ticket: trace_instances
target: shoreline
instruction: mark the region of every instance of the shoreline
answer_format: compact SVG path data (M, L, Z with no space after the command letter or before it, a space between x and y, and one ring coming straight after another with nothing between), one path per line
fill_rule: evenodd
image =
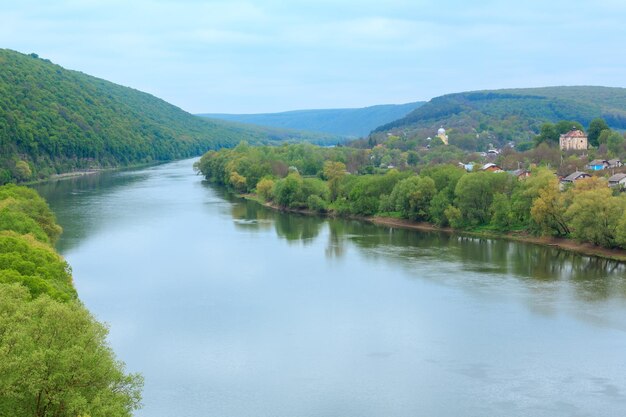
M588 243L583 243L570 239L541 236L534 236L509 233L504 234L484 232L475 232L455 229L448 227L439 227L431 223L410 221L410 220L378 216L338 216L328 213L319 213L309 210L287 209L279 207L271 203L261 201L255 194L234 194L241 198L255 202L273 210L288 213L296 213L306 215L317 215L329 218L352 219L367 222L381 226L429 232L440 232L491 239L499 239L551 247L585 256L591 256L618 262L626 262L626 250L605 248Z

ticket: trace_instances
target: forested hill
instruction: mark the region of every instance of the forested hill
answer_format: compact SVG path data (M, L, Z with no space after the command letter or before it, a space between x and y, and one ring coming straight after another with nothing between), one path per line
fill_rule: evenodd
M426 129L431 132L442 126L453 129L458 139L464 134L474 135L484 133L501 142L509 140L528 140L538 134L541 124L548 121L571 120L578 121L586 127L593 118L603 117L611 128L626 129L626 89L622 88L583 86L574 87L554 87L481 91L458 93L437 97L400 119L378 127L374 132L384 132L404 130L411 131ZM455 137L450 136L451 144Z
M324 138L283 131L245 127L222 121L212 121L197 117L151 95L78 72L67 70L33 54L28 55L0 48L0 184L16 179L25 180L43 178L55 173L71 171L77 169L119 166L137 163L168 160L198 155L210 149L234 145L243 140L253 143L267 143L273 140L300 139L312 139L321 142Z
M379 105L363 108L341 109L300 110L276 113L258 114L201 114L200 116L265 126L295 129L355 137L362 137L367 135L375 128L381 125L403 117L423 104L423 101L399 105Z

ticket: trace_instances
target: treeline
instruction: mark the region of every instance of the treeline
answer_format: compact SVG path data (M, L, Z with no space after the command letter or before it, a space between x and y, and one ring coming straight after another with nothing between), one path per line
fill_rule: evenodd
M106 341L107 330L105 326L97 322L79 301L73 286L70 267L52 247L62 231L45 201L33 190L13 185L0 186L0 416L22 417L131 416L133 411L139 407L142 378L138 375L124 373L123 363L117 361Z
M500 232L516 232L572 238L606 247L626 247L626 196L614 195L604 179L596 177L579 181L562 191L558 179L552 171L546 168L535 168L529 177L521 180L507 173L478 172L468 173L462 168L449 164L431 165L419 171L389 169L382 173L348 173L346 165L358 150L347 148L329 148L288 146L276 147L253 147L241 145L233 149L208 152L195 166L207 179L241 193L255 192L260 198L282 208L307 210L330 213L342 216L385 216L432 223L461 230Z
M479 91L450 94L434 98L427 103L413 111L403 118L379 127L373 133L373 137L380 141L388 131L398 135L401 131L408 136L432 136L434 131L441 125L454 130L449 142L463 149L472 150L482 149L490 143L499 147L510 141L523 142L531 142L545 122L555 123L561 120L579 120L586 126L595 118L603 118L615 129L626 129L626 89L605 87L580 86L578 87L556 87Z
M0 185L12 181L25 181L47 177L53 174L83 169L118 166L176 159L200 155L207 150L236 145L241 139L253 143L270 143L274 141L307 139L323 141L323 136L266 128L259 128L197 117L151 95L78 72L67 70L33 54L27 55L0 48Z

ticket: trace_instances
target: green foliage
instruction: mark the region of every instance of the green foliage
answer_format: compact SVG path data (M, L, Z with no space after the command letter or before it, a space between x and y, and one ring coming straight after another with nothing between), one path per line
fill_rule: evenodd
M590 122L587 134L588 134L588 143L596 147L599 145L599 140L598 142L599 137L603 130L608 130L609 127L605 120L601 118L595 118Z
M88 168L115 166L169 160L197 155L210 149L235 146L241 139L253 143L267 143L304 138L291 132L280 132L196 117L151 95L77 72L64 69L47 61L0 48L0 171L0 185L13 179L21 181L46 177L50 174Z
M46 296L31 300L30 294L20 285L0 284L0 416L23 417L64 417L89 416L93 417L130 416L140 405L141 376L124 374L123 364L116 360L106 341L107 329L92 317L78 302L60 303Z
M463 223L467 226L477 226L487 224L490 222L491 213L490 209L493 199L495 193L509 193L511 188L511 177L504 173L477 172L463 176L459 180L455 189L456 201L456 205L461 211L463 215Z
M271 201L274 197L274 191L275 183L272 179L268 178L263 178L257 183L256 190L257 194L265 201Z
M468 173L457 165L433 164L423 167L418 175L405 164L403 170L380 168L386 161L401 160L404 153L380 144L369 150L345 147L325 148L302 144L273 147L255 147L242 144L233 149L207 152L195 166L206 178L241 192L251 191L250 176L261 179L256 182L256 192L263 199L284 208L309 210L348 216L389 216L418 221L428 221L440 226L450 226L456 229L510 231L574 238L608 247L622 246L626 227L621 225L620 214L625 208L622 197L613 196L606 183L597 179L579 182L572 188L562 193L554 171L545 166L557 166L561 169L579 168L588 162L587 158L561 152L557 147L542 143L532 150L522 153L506 148L498 161L513 170L523 164L538 163L544 165L532 169L530 177L519 179L514 175L481 171ZM624 146L624 138L618 132L608 131L615 149ZM549 128L557 132L576 125L569 120ZM442 147L428 154L437 155L438 150L456 152L453 146ZM401 139L391 137L393 143L399 144ZM600 212L593 215L594 208Z
M5 213L10 212L22 214L17 216L24 220L24 224L20 226L15 225L19 229L4 228L0 226L0 230L14 230L20 232L27 229L34 233L42 241L46 241L39 232L33 230L32 224L24 219L25 215L37 223L43 233L47 236L47 240L51 243L55 243L62 231L61 227L57 225L55 217L45 201L33 190L25 187L21 187L10 184L0 187L0 212Z
M572 231L571 235L576 239L607 247L617 247L618 235L617 228L626 207L626 199L622 197L613 197L610 189L602 182L595 183L590 180L578 182L570 192L572 200L565 213L566 218Z
M431 177L411 176L397 183L394 188L389 198L389 204L405 218L412 220L427 220L431 201L436 192L435 183Z
M603 118L609 126L619 129L626 129L626 89L602 87L554 87L466 92L446 95L434 98L402 118L375 129L372 142L385 137L387 132L402 132L407 135L432 136L440 125L453 129L450 134L450 143L469 150L485 150L486 144L503 145L508 141L525 142L533 140L539 133L542 124L547 122L556 123L561 120L576 120L587 126L595 118ZM550 138L554 144L554 135L548 135L545 139ZM566 128L564 123L562 128L568 130L572 127L571 123ZM557 133L565 133L555 129Z

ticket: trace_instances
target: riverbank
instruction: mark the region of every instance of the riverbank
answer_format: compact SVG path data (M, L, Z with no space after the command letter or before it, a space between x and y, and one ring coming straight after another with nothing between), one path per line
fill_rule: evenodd
M616 261L626 262L626 250L605 248L588 243L583 243L570 239L541 236L533 236L520 232L498 233L481 231L481 232L454 229L449 227L440 227L430 223L413 221L389 217L374 216L350 217L338 216L332 213L320 213L302 209L285 209L274 204L262 201L259 197L253 194L240 194L239 197L254 201L268 208L279 211L297 213L305 215L320 215L333 218L346 218L359 220L382 226L422 231L433 231L492 239L501 239L553 247L586 256L593 256Z

